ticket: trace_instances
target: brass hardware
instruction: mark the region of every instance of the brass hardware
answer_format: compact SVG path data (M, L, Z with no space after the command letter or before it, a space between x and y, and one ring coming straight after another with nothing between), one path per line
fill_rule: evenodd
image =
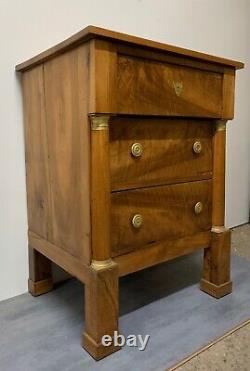
M196 141L193 145L193 149L194 153L198 154L201 153L202 149L202 145L200 141Z
M94 130L106 130L108 127L109 123L109 119L110 117L106 115L107 116L96 116L92 115L90 116L91 122L91 129Z
M104 269L109 267L113 265L113 261L111 259L107 259L107 260L98 261L96 260L92 260L91 265L92 268L96 270Z
M197 213L197 215L201 213L203 209L203 206L202 202L197 202L194 207L194 211L196 215Z
M142 215L138 214L135 214L132 219L132 223L133 227L137 229L141 227L143 222L143 220Z
M131 148L131 152L134 157L140 157L142 155L143 149L141 144L139 143L134 143Z
M173 82L174 89L177 96L180 96L181 93L183 88L183 83L181 82Z
M226 124L227 120L217 120L216 123L216 131L222 131L226 130Z
M228 230L223 226L212 226L211 231L211 232L218 233L223 233Z

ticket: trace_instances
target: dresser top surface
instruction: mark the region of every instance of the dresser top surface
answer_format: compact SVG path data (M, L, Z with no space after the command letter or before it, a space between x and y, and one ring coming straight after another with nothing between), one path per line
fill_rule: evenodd
M211 55L187 49L138 37L118 32L113 31L90 25L62 42L30 59L16 66L16 71L24 71L57 55L74 46L95 38L104 39L115 42L119 42L162 52L164 52L210 63L222 65L239 69L244 67L243 63L238 61L232 60Z

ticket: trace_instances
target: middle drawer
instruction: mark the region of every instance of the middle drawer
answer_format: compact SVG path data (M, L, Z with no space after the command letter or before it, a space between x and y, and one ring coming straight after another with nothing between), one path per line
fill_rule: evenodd
M110 127L110 153L111 191L126 189L137 188L155 185L168 184L194 180L209 179L212 175L212 141L213 125L212 120L159 118L136 118L114 117L111 122Z

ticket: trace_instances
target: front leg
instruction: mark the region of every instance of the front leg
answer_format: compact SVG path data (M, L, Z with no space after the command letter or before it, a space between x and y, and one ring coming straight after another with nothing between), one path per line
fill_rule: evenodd
M213 138L213 188L212 217L211 246L204 251L204 262L203 277L201 281L201 290L217 298L221 297L232 292L232 283L230 280L230 242L231 232L224 227L225 203L225 159L226 137L226 120L219 120L215 122Z
M232 292L232 283L230 280L230 257L231 253L230 249L231 231L226 229L222 227L212 229L211 246L204 251L204 260L203 277L200 286L201 290L216 298L220 298Z
M109 125L110 117L107 115L90 115L91 133L91 230L92 228L91 241L92 259L85 285L85 313L86 327L83 336L83 347L97 360L102 358L121 348L115 347L113 343L107 347L102 344L102 339L105 334L113 338L114 332L118 330L118 265L111 260L110 223L110 176L109 153Z
M111 260L104 261L93 261L90 267L87 281L85 284L85 330L83 334L82 343L83 347L89 352L94 359L98 360L120 349L120 347L114 345L112 339L112 344L108 346L104 346L102 343L102 337L105 335L109 335L113 340L114 332L118 330L118 269L117 264Z

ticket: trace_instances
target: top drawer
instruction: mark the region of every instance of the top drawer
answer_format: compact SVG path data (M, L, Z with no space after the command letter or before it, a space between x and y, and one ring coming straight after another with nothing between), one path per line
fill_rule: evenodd
M209 179L212 175L212 144L213 124L211 120L172 119L154 118L122 118L116 117L112 119L110 126L110 153L111 191L164 184L168 184L196 180Z
M220 118L222 113L223 99L223 74L219 73L166 63L149 60L132 56L118 55L118 61L117 102L117 112L127 114L166 115L176 116L203 117Z

